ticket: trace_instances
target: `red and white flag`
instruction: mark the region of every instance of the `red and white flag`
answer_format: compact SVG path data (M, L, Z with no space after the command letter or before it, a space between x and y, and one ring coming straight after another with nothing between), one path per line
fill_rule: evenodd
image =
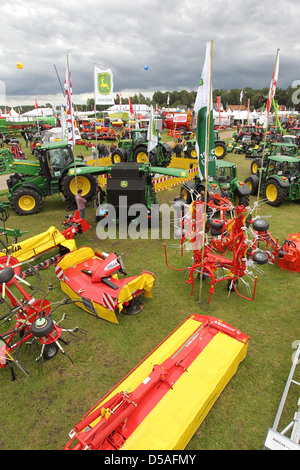
M68 140L68 144L75 145L75 136L74 115L73 102L72 91L71 74L69 68L68 59L67 61L66 74L64 86L65 91L66 111L67 116L66 123L66 128L64 138L66 140Z
M36 97L34 101L35 101L34 107L38 110L38 104L36 99Z
M269 115L270 110L272 103L272 101L275 95L278 78L279 70L279 50L278 48L277 55L277 56L274 70L270 86L269 93L266 105L265 112L265 119L263 127L266 128L267 126Z

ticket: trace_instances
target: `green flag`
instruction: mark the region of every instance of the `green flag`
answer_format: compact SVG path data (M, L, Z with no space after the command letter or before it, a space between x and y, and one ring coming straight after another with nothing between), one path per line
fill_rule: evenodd
M204 64L202 74L197 93L194 109L197 118L196 141L196 147L198 159L198 167L200 180L204 179L206 175L211 176L215 175L216 171L216 164L215 151L214 136L213 107L210 72L211 54L211 44L209 41L206 45L206 51Z

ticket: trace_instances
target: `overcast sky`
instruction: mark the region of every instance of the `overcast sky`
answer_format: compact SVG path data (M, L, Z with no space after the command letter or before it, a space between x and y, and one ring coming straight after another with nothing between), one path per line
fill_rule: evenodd
M300 41L299 30L300 0L114 0L110 1L80 0L1 0L0 6L1 28L0 57L0 80L6 91L6 105L11 106L18 104L34 104L34 96L40 105L50 101L53 105L63 103L63 96L56 70L62 83L65 76L67 54L69 59L75 103L85 103L88 97L93 98L93 64L110 66L113 72L114 92L122 92L124 96L140 92L146 95L155 91L196 90L200 79L204 60L205 42L213 40L212 84L214 89L219 88L229 89L249 87L256 88L269 87L275 63L276 51L280 48L280 61L278 87L286 88L296 80L300 80ZM15 65L20 61L24 68L20 71ZM144 65L150 68L145 72Z

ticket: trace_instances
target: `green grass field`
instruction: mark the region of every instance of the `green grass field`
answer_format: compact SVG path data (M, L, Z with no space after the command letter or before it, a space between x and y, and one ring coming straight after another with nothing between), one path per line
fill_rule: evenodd
M64 312L67 316L62 324L64 328L80 327L74 335L64 334L63 338L70 342L65 348L68 357L59 352L53 359L44 362L41 369L36 362L39 351L33 346L23 346L19 357L21 362L30 373L29 378L16 368L17 381L11 381L9 369L0 369L1 421L0 447L4 450L61 450L68 440L68 433L84 414L160 342L188 316L193 313L215 316L239 329L250 337L247 356L187 446L187 450L262 450L268 427L272 426L290 368L294 342L300 339L299 322L299 274L279 269L277 265L262 265L263 274L259 274L255 300L250 302L232 293L229 298L225 283L219 283L210 304L208 304L208 284L203 282L201 301L199 303L199 284L195 283L194 297L191 297L190 285L185 283L184 273L166 268L163 243L167 244L170 264L177 267L187 267L192 255L186 254L182 259L174 247L178 240L117 240L99 240L96 235L95 208L88 204L86 218L92 228L76 239L77 246L89 245L93 247L122 254L128 275L139 274L144 268L156 276L152 299L143 299L144 310L136 316L119 315L119 325L112 324L88 314L75 305L64 306L55 312L54 318L59 320ZM67 212L66 203L59 199L47 198L39 215L20 217L11 210L7 225L14 228L19 227L30 232L23 239L41 232L53 225L62 230L61 222ZM268 217L271 234L282 243L290 232L300 232L300 205L286 201L279 209L263 204L258 215ZM53 265L41 272L43 280L42 286L45 291L49 283L55 285L47 298L54 302L62 300L65 296L56 280ZM250 161L232 153L226 156L227 160L237 163L239 179L243 180L249 175ZM179 192L179 187L158 193L159 201L170 205ZM286 424L292 419L299 395L292 390L292 400L286 412ZM83 147L76 146L75 153L92 154ZM46 259L58 252L53 249L40 259ZM251 196L251 205L257 199Z

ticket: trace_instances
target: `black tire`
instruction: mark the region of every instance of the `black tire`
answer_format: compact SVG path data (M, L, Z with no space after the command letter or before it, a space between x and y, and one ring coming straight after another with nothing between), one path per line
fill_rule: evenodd
M245 185L246 183L250 190L250 195L257 195L258 189L258 184L256 180L251 176L245 179Z
M259 232L263 232L268 230L269 228L269 221L265 219L258 219L254 220L252 225L254 230Z
M54 357L57 353L59 348L57 344L54 341L53 343L47 344L44 346L43 357L46 360L48 360Z
M81 188L83 191L81 195L85 200L89 201L94 198L96 193L96 189L98 182L96 176L89 174L84 174L86 175L77 176L77 189ZM75 177L70 175L69 177L67 173L62 180L61 187L61 191L66 199L71 201L75 201L76 191Z
M157 166L158 164L157 157L157 153L155 152L150 152L149 155L149 161L151 166Z
M10 202L13 209L17 214L22 215L29 215L34 214L40 212L43 202L42 197L36 190L29 188L23 187L18 189L12 194Z
M169 151L164 148L162 149L163 155L163 159L161 163L161 166L164 167L168 167L171 161L172 155L171 151Z
M256 251L258 252L254 252L253 257L253 261L257 264L262 265L267 263L269 258L268 257L267 253L266 253L263 251Z
M249 206L250 196L250 194L245 194L241 195L237 193L235 193L235 205L242 205L246 207Z
M197 159L197 154L196 147L194 146L190 147L188 147L186 151L186 158L195 159Z
M47 317L42 317L34 321L31 326L31 330L32 334L36 337L41 337L46 336L52 332L54 328L53 320L50 317L46 316Z
M221 231L222 234L222 229L224 221L220 219L209 219L208 221L208 225L213 229L217 231Z
M250 168L251 174L257 175L258 177L259 173L259 169L261 168L262 163L262 159L260 158L255 158L251 163Z
M218 142L215 142L215 153L216 159L222 159L226 156L227 152L226 144L220 141L216 141Z
M125 153L123 153L121 149L115 149L111 155L112 164L114 164L122 162L126 162L126 157Z
M191 204L192 200L191 192L189 191L193 191L195 189L195 185L193 182L189 181L190 182L186 182L181 188L180 193L180 197L184 199L185 200L187 204Z
M267 203L268 204L274 207L277 207L281 205L285 200L287 196L287 192L286 188L283 188L276 179L270 178L266 183L264 187L263 196Z
M235 290L234 286L235 286L237 289L238 283L238 279L234 280L234 281L231 279L229 279L227 284L227 288L228 292L235 292ZM233 283L234 285L233 287Z

